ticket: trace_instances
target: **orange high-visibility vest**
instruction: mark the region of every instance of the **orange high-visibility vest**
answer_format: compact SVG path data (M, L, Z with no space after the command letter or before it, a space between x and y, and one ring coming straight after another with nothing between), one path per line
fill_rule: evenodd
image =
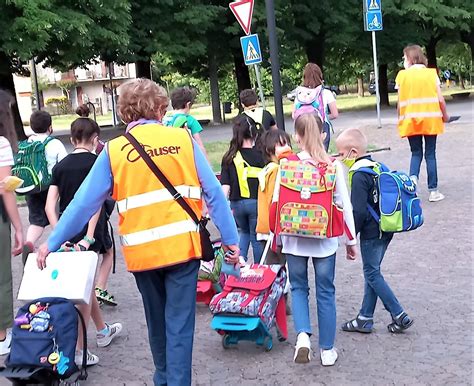
M108 148L114 184L112 197L116 200L119 213L119 233L127 268L131 272L144 271L179 264L201 256L200 236L196 224L180 205L175 201L169 192L151 171L134 148L125 137L121 136L109 142ZM201 189L194 160L194 152L191 137L187 131L155 124L146 124L134 127L131 132L164 174L200 218L202 213Z
M400 71L397 76L396 83L399 88L399 98L398 102L399 110L399 118L398 125L400 136L404 137L418 135L437 135L443 133L444 127L441 110L438 97L436 80L437 74L435 69L427 68L412 68Z

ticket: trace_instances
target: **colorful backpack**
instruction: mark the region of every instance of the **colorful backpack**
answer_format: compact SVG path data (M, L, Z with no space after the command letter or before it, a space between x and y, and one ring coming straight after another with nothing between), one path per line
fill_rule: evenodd
M275 321L275 315L278 304L283 295L287 277L284 267L280 265L265 265L253 264L242 267L240 273L240 277L233 276L229 276L226 281L223 291L212 298L210 305L210 310L214 314L226 313L244 315L253 317L258 316L267 327L271 328Z
M361 160L355 164L350 170L350 181L354 172L364 172L374 176L375 183L380 211L380 215L368 204L367 209L378 224L379 222L380 230L384 232L401 232L413 230L423 225L424 220L422 212L421 201L416 192L416 186L405 172L392 171L384 164L368 160Z
M292 114L292 117L295 121L301 114L308 114L317 113L322 122L325 122L326 118L326 114L323 99L323 93L324 89L321 85L313 89L307 87L301 86L297 88L295 100L295 109Z
M316 163L311 160L301 160L293 155L288 161L282 161L280 165L280 186L278 202L273 202L270 211L270 226L273 233L277 236L281 235L314 238L330 238L340 236L344 233L345 225L343 214L343 209L334 204L334 196L336 180L336 166L323 163Z
M17 153L15 156L15 163L12 169L12 175L16 176L24 181L21 187L15 189L16 193L21 195L41 192L48 189L52 177L49 171L45 151L47 144L55 138L49 137L43 142L39 141L28 142L28 140L26 140L19 142L19 148Z

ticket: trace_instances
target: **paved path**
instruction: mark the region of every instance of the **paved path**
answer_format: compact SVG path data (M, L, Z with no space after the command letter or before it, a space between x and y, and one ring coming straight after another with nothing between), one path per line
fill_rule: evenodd
M428 203L424 170L420 182L426 224L417 231L396 236L387 253L384 263L384 274L407 311L415 320L414 326L403 335L390 335L386 328L390 318L379 304L376 311L376 330L371 336L337 332L336 344L341 357L333 368L322 368L317 351L317 335L312 338L315 359L308 365L297 365L292 362L295 335L289 318L290 336L287 343L275 343L273 350L267 353L249 343L240 343L236 349L225 350L221 347L220 336L209 328L211 316L206 306L198 306L193 369L193 385L434 385L460 385L472 383L472 317L473 313L472 290L472 219L473 143L471 123L452 123L447 129L447 133L439 138L438 157L440 188L447 200L437 203ZM132 276L126 271L119 255L117 273L110 278L110 289L119 301L118 308L104 308L105 320L122 322L124 326L123 336L119 338L108 348L92 348L100 357L100 364L90 369L88 381L83 385L151 385L153 368L148 343L142 304ZM348 263L341 252L338 256L336 280L338 324L357 314L363 291L363 280L360 260ZM407 169L409 164L408 142L399 139L395 127L389 124L381 131L372 124L364 127L370 142L378 146L390 146L392 151L378 154L378 158L394 168ZM15 292L18 287L21 267L20 259L14 259ZM311 291L312 326L317 333L313 284ZM27 210L21 208L23 223L27 224ZM7 384L0 378L0 385Z

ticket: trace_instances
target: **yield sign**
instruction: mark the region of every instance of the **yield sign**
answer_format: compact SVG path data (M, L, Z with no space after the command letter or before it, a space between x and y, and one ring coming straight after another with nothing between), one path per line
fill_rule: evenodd
M238 0L240 1L235 1L229 4L230 8L240 25L246 34L246 35L250 35L251 24L253 12L254 4L254 0Z

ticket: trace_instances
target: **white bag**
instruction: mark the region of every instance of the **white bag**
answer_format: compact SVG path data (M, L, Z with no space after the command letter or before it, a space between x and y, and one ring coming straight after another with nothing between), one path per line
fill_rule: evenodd
M83 252L57 252L49 254L46 261L47 268L41 270L37 267L36 254L30 254L25 264L23 276L18 295L18 300L27 301L45 297L60 297L68 299L74 303L83 304L89 304L93 288L98 260L98 256L95 252L89 251Z

